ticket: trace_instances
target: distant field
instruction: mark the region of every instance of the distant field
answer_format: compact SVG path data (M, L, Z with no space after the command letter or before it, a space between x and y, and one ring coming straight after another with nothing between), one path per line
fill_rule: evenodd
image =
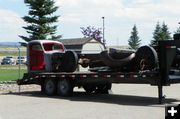
M6 65L8 66L2 66L1 64L0 69L0 82L3 81L14 81L18 79L19 77L19 71L18 66L10 66ZM27 66L21 66L20 75L21 79L23 75L26 71L27 73L26 67Z
M0 47L0 56L10 56L8 55L13 56L18 56L19 54L19 52L17 48L15 47ZM21 55L25 56L26 54L26 48L22 47L21 49L20 47L20 51Z
M0 56L19 56L19 52L1 52L0 50ZM21 52L21 56L26 56L26 52Z

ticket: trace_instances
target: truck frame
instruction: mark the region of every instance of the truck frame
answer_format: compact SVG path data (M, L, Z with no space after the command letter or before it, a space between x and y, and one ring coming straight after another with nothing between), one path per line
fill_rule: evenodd
M17 81L18 86L19 85L36 84L41 85L41 90L47 94L48 95L52 95L56 93L56 92L62 96L69 96L72 94L74 86L75 87L86 87L85 90L87 87L87 92L92 92L95 87L94 86L98 87L100 92L103 93L107 93L107 90L111 89L111 84L113 83L136 84L149 84L153 86L157 86L158 88L158 103L163 103L165 96L164 98L163 91L163 86L169 86L172 84L180 83L180 69L176 69L172 68L173 61L175 60L177 56L177 51L179 47L180 49L180 40L169 40L167 41L159 41L158 44L157 51L159 59L158 60L158 68L155 69L150 71L150 70L141 71L135 72L114 72L106 70L102 70L97 72L47 72L35 72L25 73L23 78Z

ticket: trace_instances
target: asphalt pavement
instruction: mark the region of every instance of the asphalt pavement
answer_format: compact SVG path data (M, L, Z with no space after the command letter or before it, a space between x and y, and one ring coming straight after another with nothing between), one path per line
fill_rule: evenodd
M114 84L112 88L112 92L110 95L100 94L87 94L81 89L75 89L75 92L72 97L62 97L58 96L48 97L40 93L39 88L32 89L27 91L25 90L21 91L21 93L16 92L6 92L0 91L0 119L165 119L165 105L168 104L180 104L180 84L172 85L168 87L164 87L164 92L166 96L165 104L159 104L158 105L157 91L157 87L148 85L140 85L132 84L134 85L126 84Z

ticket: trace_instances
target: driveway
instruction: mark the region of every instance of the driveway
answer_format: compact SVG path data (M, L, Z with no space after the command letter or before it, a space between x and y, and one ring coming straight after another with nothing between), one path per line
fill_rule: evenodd
M75 92L72 97L66 97L66 98L58 96L48 97L40 93L40 87L32 88L27 89L29 90L22 89L21 93L18 93L17 90L11 91L1 91L0 96L0 119L60 119L164 119L165 115L165 104L160 105L156 103L158 102L157 95L157 87L146 85L140 85L132 84L134 85L124 84L114 84L112 89L112 93L110 95L94 94L90 95L85 93L82 89L75 89ZM166 99L166 103L180 103L180 85L178 84L168 87L164 87L164 91L167 97Z

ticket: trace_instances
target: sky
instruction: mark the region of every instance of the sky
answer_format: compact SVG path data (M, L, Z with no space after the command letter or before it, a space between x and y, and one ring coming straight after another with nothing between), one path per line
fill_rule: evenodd
M79 38L83 37L80 27L94 26L96 28L102 28L103 22L102 17L105 17L104 21L105 23L105 37L107 45L127 45L132 29L133 25L136 24L139 34L141 41L141 45L148 45L152 39L152 34L155 28L157 22L163 23L167 24L172 35L175 30L179 27L178 22L180 22L180 0L54 0L56 1L55 5L59 7L58 11L54 14L60 15L57 25L58 24L57 35L62 35L63 39L68 38ZM27 36L28 35L22 27L27 25L22 19L22 17L28 14L28 7L24 4L24 0L0 0L0 42L15 41L23 41L17 35L23 35Z

